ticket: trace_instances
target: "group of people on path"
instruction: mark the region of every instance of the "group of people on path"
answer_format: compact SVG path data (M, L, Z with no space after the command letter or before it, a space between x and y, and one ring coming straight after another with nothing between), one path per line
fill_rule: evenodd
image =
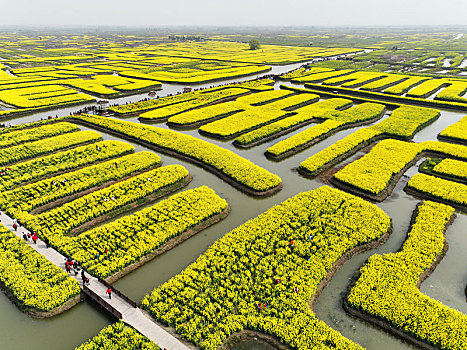
M8 167L5 168L0 170L0 176L4 176L8 175L8 172L12 169Z
M65 257L65 269L67 273L71 273L72 268L76 277L81 270L81 277L83 285L89 284L90 280L85 274L84 269L81 269L78 262L70 257ZM37 244L38 237L36 232L28 232L24 231L22 235L23 239L28 243L30 238L34 244ZM22 228L22 223L20 219L14 219L12 227L16 232L20 226ZM108 286L106 291L106 295L108 295L111 300L112 290L110 286ZM45 242L46 248L50 248L48 237L44 237L43 241ZM117 164L114 165L117 166Z
M75 260L69 257L66 257L65 260L65 268L67 273L71 273L71 270L72 268L76 276L78 274L80 270L79 263Z
M37 244L38 237L36 233L35 232L29 233L24 232L23 234L23 238L25 241L29 241L30 238L32 240L34 244Z

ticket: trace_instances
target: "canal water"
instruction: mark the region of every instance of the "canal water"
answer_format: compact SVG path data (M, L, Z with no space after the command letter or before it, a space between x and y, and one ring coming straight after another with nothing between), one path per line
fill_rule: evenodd
M231 230L295 194L317 188L324 184L318 179L306 179L297 173L296 168L303 160L357 130L354 128L340 132L306 150L280 162L269 161L264 155L265 150L277 141L304 130L301 128L291 133L248 150L239 150L229 141L212 140L200 135L196 129L183 132L227 148L280 176L283 181L284 188L272 197L264 198L255 198L244 194L198 166L161 154L163 165L174 164L183 164L194 177L187 189L207 185L213 189L230 204L232 211L225 220L203 231L116 282L116 287L138 302L153 289L167 281L189 265L212 244ZM393 220L394 230L387 243L375 250L355 256L340 269L315 303L314 310L318 317L345 336L368 349L381 349L381 344L388 350L410 349L414 347L383 331L346 314L342 307L342 299L350 280L370 255L397 251L405 239L412 211L419 201L402 190L406 180L401 180L390 197L378 204ZM53 350L72 349L96 334L101 328L115 321L96 305L85 302L54 318L42 320L33 319L19 310L4 294L0 292L0 329L1 349L18 349ZM422 292L462 312L467 313L464 291L467 280L467 256L464 252L467 242L465 231L467 216L459 212L456 221L449 228L446 235L449 246L448 253L431 276L421 286ZM416 134L415 141L436 140L436 135L444 128L462 118L463 114L450 111L442 111L440 119ZM13 124L28 122L52 115L65 115L80 109L75 107L18 118L8 121ZM237 345L236 350L270 350L270 345L248 340ZM157 92L161 96L180 91L183 86L164 84L162 90ZM114 100L109 103L135 101L147 95L143 94ZM300 66L294 65L275 67L271 73L278 74ZM120 139L105 133L101 133L104 139ZM148 150L140 145L134 144L137 151ZM204 84L196 87L204 87L218 84ZM409 174L415 173L417 168L411 168ZM161 127L167 128L166 124L156 124ZM246 80L252 77L246 77L240 80Z

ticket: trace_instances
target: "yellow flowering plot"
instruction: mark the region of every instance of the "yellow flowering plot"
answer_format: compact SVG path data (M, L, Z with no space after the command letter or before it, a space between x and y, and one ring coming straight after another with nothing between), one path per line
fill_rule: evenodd
M429 79L430 78L424 77L417 77L411 76L405 80L393 86L389 87L384 90L384 93L397 95L401 95L405 93L422 82L423 82Z
M456 142L466 143L467 141L467 115L460 120L458 122L451 125L446 128L440 132L439 136L445 139Z
M271 79L253 79L255 80L250 80L242 82L234 83L228 85L230 86L248 89L252 91L261 91L274 90L274 87L275 81Z
M60 122L62 123L57 123L40 126L35 128L31 128L15 131L8 133L4 133L0 134L0 147L7 147L17 145L22 143L35 141L46 138L62 134L79 130L77 126L70 123L64 122Z
M335 77L339 77L344 76L350 73L354 72L354 70L348 69L344 70L337 70L321 72L310 74L303 77L295 78L297 79L292 79L292 82L300 83L304 83L321 82L321 81Z
M334 132L337 128L341 128L346 125L350 126L355 123L372 120L381 116L385 109L385 105L373 103L364 103L342 111L332 111L323 109L317 113L319 118L328 119L321 124L310 127L303 131L277 143L267 149L266 154L275 158L283 157L292 152L297 152L305 148L310 146L320 138L328 136L330 132Z
M25 184L34 180L62 172L71 170L97 162L110 159L130 153L134 153L134 147L127 143L119 141L109 140L79 147L65 151L19 163L9 166L9 170L0 176L0 191L8 190L16 186Z
M18 301L20 305L28 309L34 309L42 311L48 311L59 306L71 298L79 294L81 290L77 282L67 274L38 253L24 241L17 236L2 225L0 225L0 280L5 287Z
M140 114L138 118L156 121L166 120L168 118L174 115L197 108L214 103L227 98L232 98L243 95L250 91L246 89L236 88L230 88L228 89L222 89L211 92L206 92L202 94L198 94L197 98L182 102L165 106Z
M235 101L222 103L196 109L181 113L169 118L167 123L171 126L187 126L207 123L242 111L251 110L252 106L259 106L269 103L269 107L277 107L278 109L287 108L294 108L294 103L301 104L313 101L306 99L291 100L287 97L293 98L293 92L282 90L272 90L238 97ZM279 105L273 104L283 102L284 104Z
M439 90L444 87L450 86L449 85L449 81L446 79L430 79L430 80L423 82L419 85L412 89L407 93L407 96L412 97L425 98Z
M315 119L323 116L324 112L327 110L332 110L352 105L352 100L337 98L327 100L321 101L311 105L299 108L296 115L291 116L256 129L240 136L235 139L234 144L245 146L247 146L253 143L265 141L280 133L291 131L300 126L310 123Z
M458 102L467 103L467 98L460 96L464 95L467 90L467 82L465 81L452 81L450 85L438 93L435 97L436 100L453 101Z
M281 179L277 175L273 174L231 151L192 136L165 129L124 121L117 120L93 115L82 115L74 117L84 122L99 126L137 140L146 142L160 149L176 153L181 156L190 158L192 160L208 166L208 170L214 170L233 180L234 184L238 184L252 191L256 194L263 194L270 190L274 190L280 187L281 183Z
M387 76L381 79L371 82L369 82L360 87L361 90L376 91L380 91L385 89L391 86L398 85L398 84L411 78L410 76L400 75L396 75L388 74Z
M168 125L173 126L186 126L195 125L199 123L206 123L244 110L247 106L241 104L236 101L226 102L196 109L181 113L171 117L168 120Z
M411 143L391 139L384 140L379 143L365 156L349 164L335 174L334 178L340 182L362 191L373 195L377 195L383 192L394 178L398 174L411 162L415 159L418 154L423 150L421 144Z
M315 294L319 285L339 258L355 247L378 239L391 228L390 218L379 208L361 199L332 188L324 186L315 190L299 194L274 207L230 232L215 243L189 267L144 298L142 306L160 321L174 327L181 336L204 349L217 349L228 336L244 329L252 329L278 337L280 341L292 348L309 349L316 347L327 349L363 349L317 319L307 303Z
M240 88L255 91L260 91L273 89L274 81L267 79L262 79L260 80L255 80L232 84L226 86L194 91L186 93L154 99L121 105L112 106L108 109L111 111L120 114L126 114L140 112L158 108L169 105L186 101L197 99L201 99L203 94L231 88Z
M167 96L162 98L152 99L149 100L126 104L114 106L109 107L109 111L119 114L127 114L144 111L166 106L173 104L191 100L196 99L201 92L195 91L196 92L185 93L172 96Z
M293 91L283 90L273 90L271 91L267 91L249 95L245 96L238 97L236 100L237 103L252 105L252 106L264 104L276 101L287 97L293 95Z
M274 158L285 157L290 152L297 152L311 145L315 141L322 137L329 136L330 133L346 124L343 122L329 119L320 124L314 125L299 133L277 143L267 149L266 154L267 155Z
M432 171L437 174L446 175L453 178L463 180L467 180L467 162L450 159L445 159L441 161L441 162L434 166Z
M428 141L420 143L411 143L390 139L384 140L371 149L371 151L363 157L349 164L334 175L334 178L340 182L351 186L351 189L356 189L365 193L378 196L386 191L385 195L386 197L388 188L398 175L418 157L422 152L427 151L434 152L445 156L449 156L467 160L467 147L440 142L432 141Z
M236 67L222 68L214 70L204 71L205 70L175 71L158 71L146 73L143 71L128 70L120 71L120 75L126 77L135 78L150 79L163 82L174 83L196 84L214 81L251 75L263 73L271 70L271 67L259 65L255 66Z
M203 42L190 42L162 43L158 45L150 45L138 51L142 53L146 52L163 56L174 56L176 57L206 59L231 62L232 61L245 62L257 64L276 64L281 65L294 63L308 61L315 57L328 57L343 54L353 53L362 50L351 48L302 47L274 45L261 45L261 49L257 50L249 50L249 45L244 43L225 41L210 41Z
M95 350L93 349L114 350L161 350L158 346L146 337L142 335L133 328L124 324L124 323L120 321L111 325L110 325L103 329L94 337L87 342L74 349L77 350Z
M387 76L386 74L379 72L372 72L358 71L360 72L355 72L344 76L332 78L323 81L323 84L328 85L341 85L344 87L352 88L378 80Z
M407 184L407 188L415 191L419 193L424 194L439 200L444 201L455 206L460 206L466 209L467 203L467 185L420 173L418 173L411 178Z
M412 103L418 105L430 105L434 107L441 107L465 110L466 108L466 104L462 102L443 101L431 99L411 97L410 98L408 93L406 96L391 96L390 98L393 103L399 105L408 103ZM369 99L384 99L389 98L387 94L383 92L375 92L360 90L358 90L358 95L364 98ZM333 87L329 86L322 85L309 83L305 83L305 88L314 90L323 91L333 91ZM339 93L347 94L354 94L356 89L341 87L334 87L335 91ZM433 85L439 88L434 88L433 93L449 85L449 83L437 85L438 83Z
M102 139L101 135L94 131L80 131L36 141L6 148L0 149L0 165L4 165L33 158L70 147L97 141Z
M307 175L312 176L334 165L334 163L341 161L355 153L378 138L397 137L408 139L426 125L439 117L440 113L438 110L420 107L406 106L402 106L393 111L390 117L372 126L366 128L362 128L340 140L328 147L308 158L300 164L299 170ZM442 145L443 149L446 149L447 145ZM436 141L433 147L438 147Z
M45 125L55 123L57 122L57 118L53 119L48 119L37 121L33 121L33 122L14 125L10 126L11 127L0 128L0 135L2 135L6 133L12 133L10 132L26 129Z
M321 67L311 67L310 69L300 68L287 73L281 75L280 78L286 80L293 79L297 78L316 73L326 72L333 71L333 69Z
M171 192L182 186L182 180L186 179L189 175L188 171L181 165L171 165L161 168L150 170L138 175L83 196L73 201L40 214L36 216L34 225L39 225L42 231L46 230L52 235L68 234L74 229L94 219L99 217L156 193L167 187L172 186ZM179 186L173 186L179 183Z
M0 207L9 212L12 216L17 217L16 212L23 211L29 212L43 205L68 196L106 183L107 182L121 179L136 172L142 171L157 166L160 162L160 157L151 152L144 151L128 155L71 172L26 185L0 194Z
M59 85L46 85L44 86L31 87L16 89L4 90L0 91L0 100L12 106L23 108L34 108L54 106L65 104L95 101L93 97Z
M120 91L128 91L148 88L153 87L160 87L161 83L155 81L135 79L125 78L120 76L110 75L97 75L87 79L75 79L63 80L59 83L77 88L90 93L95 93L103 95L110 95L118 93Z
M428 151L431 153L454 158L462 160L467 160L467 147L462 145L443 142L433 141L426 141L421 143L426 151Z
M225 200L216 195L214 191L206 186L197 188L176 194L152 206L119 219L115 221L86 232L76 237L66 237L52 234L49 230L38 225L37 229L44 235L48 237L51 243L66 254L77 260L86 271L98 277L105 278L131 264L138 261L144 256L154 251L165 243L226 210L229 206Z
M390 117L371 127L374 129L379 130L388 136L395 136L395 137L408 139L424 127L437 119L440 115L440 111L436 109L412 106L404 105L394 110Z
M467 348L467 316L421 293L417 285L422 274L429 269L438 257L442 254L445 240L444 233L447 223L452 217L454 213L454 208L442 204L426 201L417 208L416 215L407 238L399 252L381 255L372 255L361 269L359 278L347 297L347 301L351 308L358 310L401 330L411 338L415 338L437 348L444 349L459 350Z
M358 150L366 145L377 136L381 135L381 132L373 129L370 127L362 128L340 140L308 158L300 164L299 170L303 171L311 175L315 175L321 171L332 166L336 162L343 160Z
M286 117L292 113L285 111L315 102L319 99L319 95L309 94L299 94L287 97L274 102L254 107L246 107L244 111L235 114L214 122L204 125L200 129L200 133L219 138L231 138L248 131L262 126Z

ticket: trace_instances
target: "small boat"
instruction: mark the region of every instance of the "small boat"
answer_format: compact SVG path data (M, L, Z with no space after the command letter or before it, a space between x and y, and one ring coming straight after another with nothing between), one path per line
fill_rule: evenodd
M148 93L148 97L149 96L151 97L156 96L156 91L151 91Z

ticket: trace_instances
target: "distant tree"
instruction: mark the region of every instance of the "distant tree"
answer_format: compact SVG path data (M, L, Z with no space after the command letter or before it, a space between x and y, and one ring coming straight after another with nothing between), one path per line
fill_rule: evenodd
M261 46L260 41L257 39L251 39L249 42L250 51L251 50L256 50L260 48Z

